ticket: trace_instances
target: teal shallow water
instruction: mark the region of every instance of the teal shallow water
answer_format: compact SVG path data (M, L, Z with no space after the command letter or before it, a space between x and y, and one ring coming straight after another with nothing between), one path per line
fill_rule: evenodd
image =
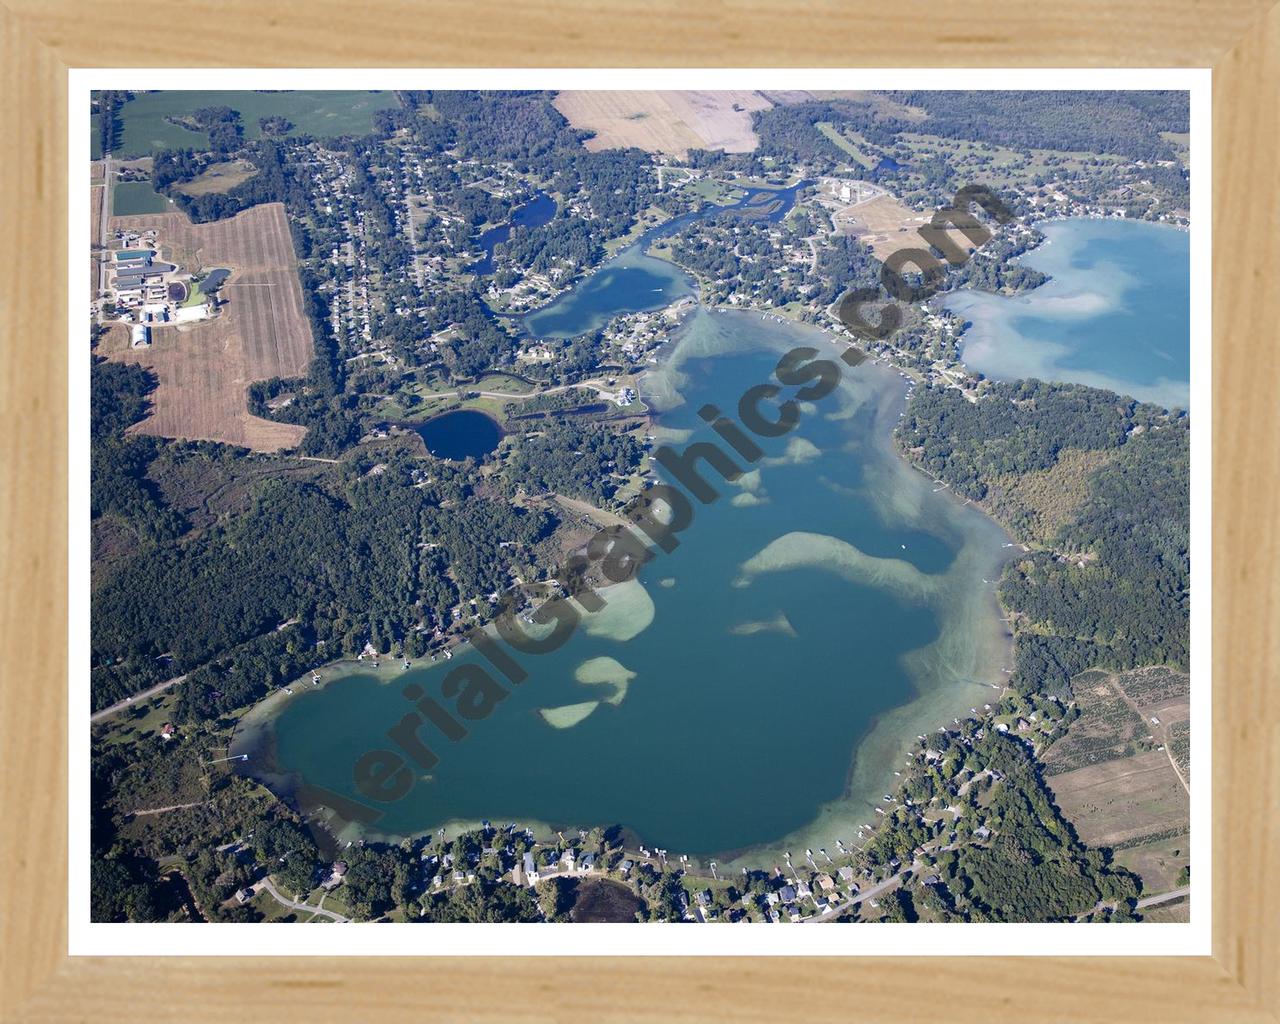
M1007 539L991 522L901 463L888 444L906 386L894 372L864 364L832 395L808 406L797 431L769 443L757 469L733 485L718 483L722 499L698 509L680 547L646 566L638 584L607 594L610 605L553 654L519 657L531 676L458 743L423 732L442 760L400 800L385 806L376 832L392 835L422 833L446 823L514 820L564 826L624 824L646 841L705 858L794 841L817 846L867 820L914 736L991 697L1009 650L992 591ZM411 707L400 691L412 681L437 694L444 667L400 668L386 663L378 673L348 666L328 672L343 676L317 690L306 688L255 719L273 735L276 770L355 798L351 767L366 750L392 746L385 734ZM660 428L676 447L715 436L694 412L707 401L732 410L746 387L770 380L780 353L800 343L835 352L822 333L745 314L699 312L691 318L672 354L646 381L663 410ZM450 669L478 656L470 653L447 663Z
M1189 309L1190 297L1189 233L1168 226L1128 220L1071 219L1039 225L1048 241L1022 258L1027 265L1051 275L1052 280L1038 289L1013 297L966 291L945 295L943 305L973 322L964 336L962 359L973 369L1000 380L1028 378L1089 384L1168 407L1188 408L1190 361Z

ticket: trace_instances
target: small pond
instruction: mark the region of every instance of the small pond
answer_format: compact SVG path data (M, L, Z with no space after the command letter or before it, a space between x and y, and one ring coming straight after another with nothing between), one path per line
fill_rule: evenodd
M474 410L456 410L438 416L419 424L403 424L419 434L429 452L436 457L460 462L469 457L479 460L495 449L504 435L500 425L488 415Z

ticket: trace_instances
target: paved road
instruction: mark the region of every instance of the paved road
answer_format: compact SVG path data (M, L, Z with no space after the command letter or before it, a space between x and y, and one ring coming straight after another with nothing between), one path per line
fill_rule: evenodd
M919 867L919 863L913 863L909 869L905 869L870 888L862 891L843 902L838 906L814 916L800 919L799 923L819 923L832 920L865 901L871 900L896 886L900 881L903 874L908 870L916 871Z
M1138 900L1136 906L1139 909L1165 902L1171 901L1185 896L1189 896L1191 890L1189 885L1168 892L1147 897Z
M196 801L194 802L178 804L154 808L136 810L129 812L133 817L159 814L181 809L185 809L202 805L207 801Z
M143 702L181 682L186 678L186 673L161 683L146 690L131 696L91 715L91 722L96 723L114 715L136 704Z
M300 912L308 912L314 915L325 917L339 923L350 923L350 919L322 907L295 902L287 899L277 890L269 877L263 879L253 887L257 889L263 889L279 903L288 908Z
M481 396L505 400L524 401L545 395L549 395L563 392L576 388L595 390L598 395L612 398L614 394L598 381L584 381L579 383L556 386L550 388L523 393L515 393L481 390L473 392ZM457 390L472 391L464 386Z

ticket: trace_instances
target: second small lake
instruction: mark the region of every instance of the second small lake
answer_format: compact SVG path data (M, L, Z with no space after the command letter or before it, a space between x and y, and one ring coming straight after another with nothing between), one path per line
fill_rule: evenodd
M460 462L468 457L479 459L496 449L503 436L503 431L497 422L482 412L464 409L449 412L421 423L404 425L419 434L429 452L436 457Z
M553 219L557 211L557 203L544 193L538 193L531 201L516 210L508 223L492 228L482 233L477 240L477 246L484 250L485 256L468 268L469 272L481 275L487 275L493 272L493 257L495 247L508 239L513 227L538 227L546 224Z

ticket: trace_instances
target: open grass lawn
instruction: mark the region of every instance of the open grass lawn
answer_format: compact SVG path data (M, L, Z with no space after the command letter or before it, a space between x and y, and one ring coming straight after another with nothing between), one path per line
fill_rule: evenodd
M203 292L200 282L192 280L188 285L188 294L181 304L184 308L198 305L206 301L208 297Z
M702 177L694 180L684 187L690 192L709 202L718 205L729 205L740 200L746 195L745 191L730 184L706 177Z
M167 212L175 208L171 201L155 192L150 182L146 181L118 182L113 186L112 203L112 215L124 217Z
M839 131L830 122L818 122L816 126L821 133L860 165L865 168L871 168L876 161L871 157L865 154L846 134ZM848 135L857 135L852 132Z
M1181 870L1189 864L1189 835L1185 833L1176 836L1160 839L1119 850L1114 854L1117 863L1139 875L1143 879L1144 892L1151 894L1169 891L1179 886Z
M121 107L119 113L123 129L120 146L114 155L123 158L146 156L165 148L207 149L207 135L165 121L166 116L185 116L202 107L229 106L241 114L246 139L253 140L262 136L259 119L271 116L285 116L293 125L289 135L307 134L322 137L368 133L372 127L372 117L375 111L397 107L394 93L345 90L311 90L276 92L207 90L140 93ZM98 134L94 130L93 143L96 151Z

